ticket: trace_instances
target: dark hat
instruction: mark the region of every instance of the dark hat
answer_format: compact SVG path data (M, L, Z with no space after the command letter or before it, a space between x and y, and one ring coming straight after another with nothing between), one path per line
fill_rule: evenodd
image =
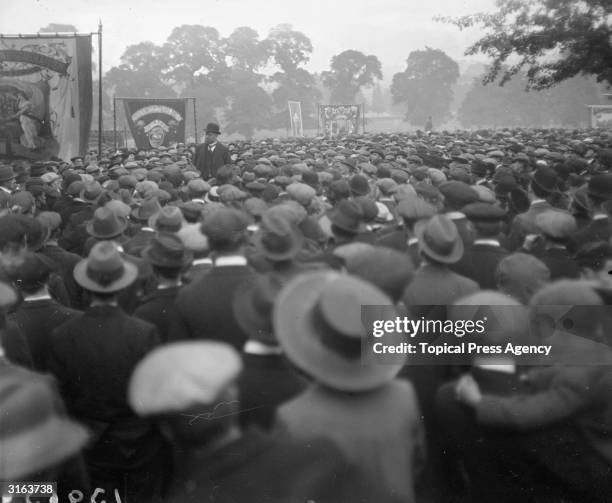
M600 199L605 199L607 200L612 199L612 174L604 174L600 175L593 175L590 179L587 186L587 192L589 196L596 197Z
M186 220L192 222L198 221L202 218L203 214L204 205L200 203L192 201L188 201L180 205L179 208L183 214Z
M102 241L94 245L91 250L87 259L82 260L76 264L73 273L75 279L77 283L87 290L100 293L113 293L122 290L134 282L138 275L137 267L133 264L124 260L121 255L117 246L113 241Z
M255 280L240 288L233 299L233 313L236 320L243 331L251 340L255 340L268 345L274 346L278 345L278 339L274 336L273 321L273 312L274 302L281 289L282 285L278 279L271 275L258 276Z
M362 209L358 203L352 200L342 200L337 206L328 212L328 217L331 223L340 229L346 232L357 234L366 230L366 225L362 222L363 218L363 213Z
M219 125L214 123L208 123L206 127L206 133L210 133L221 134L219 127Z
M86 184L82 190L81 189L80 195L81 199L87 202L95 202L100 197L102 193L102 189L101 185L97 182L91 182L93 183Z
M370 189L367 178L362 175L355 175L350 179L349 184L350 190L353 195L361 196L366 195L370 192Z
M346 198L350 197L350 187L348 182L344 178L339 180L334 180L329 186L329 190L333 197L337 199Z
M236 244L244 237L248 224L248 216L244 213L238 210L226 208L220 208L206 217L201 227L201 232L209 239L211 243Z
M532 182L537 186L544 191L549 193L553 193L558 191L558 178L556 172L551 168L542 166L537 169L532 176Z
M317 174L317 173L311 171L307 171L302 173L302 182L310 186L315 188L318 187L319 183L319 178Z
M332 389L353 392L373 390L394 379L405 363L406 355L401 355L383 363L368 361L362 357L362 348L369 345L373 336L362 321L362 306L378 306L377 317L382 320L395 319L397 313L390 298L373 285L361 279L331 271L323 271L299 275L283 289L276 300L273 315L273 321L275 332L287 357L299 368L311 376L316 381Z
M465 214L468 219L475 222L498 222L504 219L506 215L506 211L498 206L491 204L482 202L478 202L467 205L460 211Z
M45 164L40 162L34 162L30 168L30 176L33 177L40 177L47 172L47 169Z
M253 237L254 243L256 247L268 260L275 261L283 261L292 259L299 253L302 248L303 237L297 226L293 225L289 219L277 212L268 212L263 215L259 230Z
M191 252L187 251L181 239L175 234L161 232L152 239L148 246L143 249L141 253L142 257L150 263L155 266L171 268L182 268L189 264L193 258Z
M29 289L38 287L39 288L47 281L53 269L53 265L47 257L36 253L28 252L23 259L23 262L10 274L11 278L16 284L19 287L23 286Z
M6 165L0 164L0 183L3 183L11 180L15 178L15 175L12 167L8 165Z
M478 194L466 183L454 180L440 184L438 188L442 194L443 194L448 205L456 208L460 208L478 201Z
M183 221L183 216L181 210L175 206L165 206L157 213L149 218L148 223L150 227L158 231L169 232L177 232L181 229Z
M58 465L80 451L88 441L88 433L84 427L68 418L62 408L58 406L60 400L51 381L37 374L17 370L3 372L0 378L0 408L2 412L2 427L0 431L0 480L24 480L29 476Z
M128 225L126 218L120 216L107 207L105 206L96 209L93 216L92 220L86 224L86 230L89 235L99 239L110 239L119 236L124 232Z
M428 220L422 220L416 223L415 228L415 234L419 241L419 247L422 253L438 262L445 263L455 263L463 257L464 247L463 242L454 222L445 215L435 215Z

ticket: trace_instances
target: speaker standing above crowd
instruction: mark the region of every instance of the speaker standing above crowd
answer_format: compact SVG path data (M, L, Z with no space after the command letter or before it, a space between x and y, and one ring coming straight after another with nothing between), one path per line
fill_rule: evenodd
M604 130L499 130L353 135L339 139L295 138L220 143L220 126L210 123L204 144L87 153L68 162L6 162L0 166L0 305L2 309L0 376L0 435L0 480L57 480L61 497L73 490L105 489L108 500L116 489L124 501L278 501L357 502L543 501L602 502L612 500L612 421L610 317L604 307L612 300L612 135ZM509 359L415 363L409 354L390 365L360 360L365 340L371 336L362 323L362 305L389 306L386 317L407 316L445 321L456 316L453 306L482 305L503 318L505 305L520 314L499 326L495 339L520 344L530 334L579 359L569 368L570 357L531 365ZM548 324L541 317L542 306L578 306L568 323Z

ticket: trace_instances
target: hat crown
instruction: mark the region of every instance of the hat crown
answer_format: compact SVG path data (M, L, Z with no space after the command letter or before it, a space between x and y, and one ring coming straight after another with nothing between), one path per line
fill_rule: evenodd
M102 207L97 209L94 213L92 224L92 227L95 233L100 236L106 236L111 237L120 233L124 230L123 222L123 218L119 216L108 207Z
M437 253L444 255L449 254L453 249L455 242L460 238L455 224L448 218L441 215L436 215L429 220L424 230L423 238L427 244Z
M96 244L91 250L87 259L86 274L89 279L102 286L106 286L120 278L123 274L125 266L117 246L113 241L103 241Z

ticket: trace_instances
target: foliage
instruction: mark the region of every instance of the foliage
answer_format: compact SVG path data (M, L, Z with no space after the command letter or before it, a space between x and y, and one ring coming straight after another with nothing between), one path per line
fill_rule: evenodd
M487 33L466 50L466 55L485 54L492 59L492 65L482 81L489 84L501 77L498 84L503 85L520 72L526 70L528 89L546 89L579 74L595 76L598 82L612 83L612 2L608 0L497 0L497 12L490 14L480 13L453 19L442 17L437 20L454 24L461 29L479 27ZM510 64L517 57L517 62Z
M411 52L408 57L406 70L395 74L392 81L391 92L395 104L404 104L406 108L406 118L411 124L423 126L430 115L436 122L442 122L449 114L453 95L452 86L457 80L459 76L459 65L442 51L426 47L425 50L419 50Z
M53 23L49 23L47 26L38 30L39 33L78 33L77 29L74 25L70 24Z
M366 55L361 52L353 50L348 50L332 57L330 70L322 73L322 77L324 85L331 90L331 102L335 104L349 104L353 103L357 94L363 87L372 86L375 79L382 79L381 63L375 55Z

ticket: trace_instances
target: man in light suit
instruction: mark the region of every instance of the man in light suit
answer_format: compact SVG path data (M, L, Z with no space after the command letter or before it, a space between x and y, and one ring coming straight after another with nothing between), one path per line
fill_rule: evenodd
M228 148L216 140L220 134L220 130L218 125L213 123L209 123L206 128L205 142L196 147L194 159L194 164L201 174L204 180L215 177L218 169L223 166L232 162Z

